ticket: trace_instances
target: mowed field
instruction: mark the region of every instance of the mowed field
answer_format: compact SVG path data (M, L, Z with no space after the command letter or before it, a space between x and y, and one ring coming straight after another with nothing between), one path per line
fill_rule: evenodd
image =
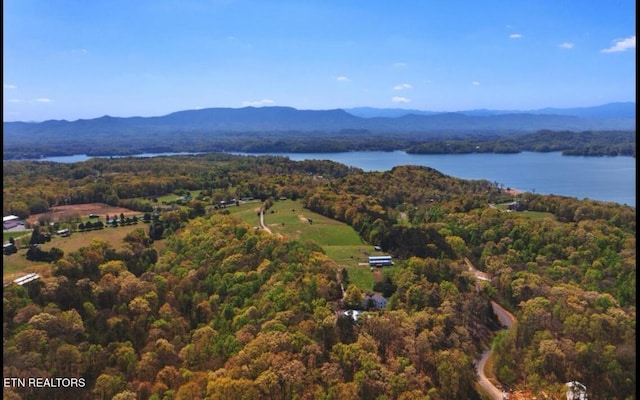
M303 208L301 201L285 200L274 201L273 206L265 212L264 221L266 226L274 233L293 240L308 241L313 241L320 245L328 256L336 262L340 268L345 268L348 273L350 282L365 290L371 290L377 274L371 271L368 264L368 255L384 255L384 253L374 251L373 245L364 242L353 228L342 222L331 219ZM256 201L228 207L227 210L254 226L259 227L259 212L261 203Z

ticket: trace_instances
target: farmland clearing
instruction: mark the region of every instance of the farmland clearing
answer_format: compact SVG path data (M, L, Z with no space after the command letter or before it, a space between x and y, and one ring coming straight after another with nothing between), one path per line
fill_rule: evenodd
M274 233L290 240L312 241L322 247L328 257L335 261L339 269L346 269L351 283L366 291L370 290L376 280L380 280L382 272L376 268L370 269L367 257L374 251L373 246L364 242L353 228L342 222L331 219L303 208L301 200L278 200L264 214L265 225ZM41 245L43 250L47 251L54 247L61 249L66 255L88 245L95 239L106 241L118 250L124 246L123 239L130 232L139 228L148 229L145 223L83 232L75 232L69 237L53 236L51 241ZM88 219L90 214L97 215L101 220L107 216L140 216L140 212L99 203L84 204L53 207L49 213L33 215L28 219L29 223L35 223L45 217L52 222L63 222L71 220ZM20 248L17 254L3 255L3 278L5 282L26 273L36 272L43 276L50 274L50 264L26 260L26 248ZM259 200L225 208L229 212L258 229L260 224L259 211L262 204ZM160 255L164 245L164 241L155 241L154 246Z

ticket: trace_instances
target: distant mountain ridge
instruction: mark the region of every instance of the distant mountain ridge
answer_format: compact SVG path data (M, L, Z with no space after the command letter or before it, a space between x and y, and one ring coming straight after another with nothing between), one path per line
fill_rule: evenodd
M510 114L560 115L572 116L590 119L636 119L636 102L615 102L597 106L587 107L561 108L546 108L531 110L498 110L478 109L462 111L456 111L456 113L472 116L484 116ZM443 114L443 112L418 110L414 109L388 108L356 107L358 108L349 108L344 110L353 115L364 118L381 117L399 117L410 114L423 115L428 115Z
M117 134L119 130L148 132L185 131L233 132L242 131L313 131L336 132L353 129L365 129L373 132L424 131L434 130L457 131L476 131L509 130L519 132L530 132L542 129L563 130L635 130L635 103L610 103L602 106L564 109L550 108L528 111L475 110L456 112L440 112L398 109L359 108L324 110L301 110L289 107L210 108L180 111L158 117L119 117L105 116L93 119L83 119L74 121L52 120L37 123L31 122L3 122L5 134L47 131L52 134L64 130L67 134L86 130L112 130Z
M213 151L272 151L276 149L319 150L358 148L394 149L404 145L462 137L489 138L516 136L545 130L578 132L593 131L618 131L635 132L635 104L621 103L586 108L566 109L544 109L533 112L505 112L485 110L449 113L403 111L402 115L391 117L398 110L388 109L360 109L360 115L367 113L370 117L357 116L357 110L300 110L289 107L212 108L180 111L158 117L114 117L110 116L72 121L51 120L38 123L3 122L3 159L38 158L47 155L86 154L130 154L138 152Z

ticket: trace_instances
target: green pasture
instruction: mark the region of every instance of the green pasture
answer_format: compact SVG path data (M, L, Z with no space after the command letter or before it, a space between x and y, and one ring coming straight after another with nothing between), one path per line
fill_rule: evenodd
M521 212L517 213L518 216L523 218L534 219L554 219L555 221L556 217L551 213L546 212L528 211L524 211L526 212Z
M258 200L247 202L238 205L231 205L219 211L222 212L228 212L237 217L241 219L247 223L258 228L259 224L259 210L263 203Z
M513 202L508 202L506 203L496 204L495 207L497 209L504 212L508 212L517 217L532 219L556 219L555 215L551 213L547 212L529 211L509 211L508 206Z
M3 242L7 242L12 238L15 240L24 237L30 238L32 230L31 232L30 228L29 230L3 232Z
M278 200L265 212L264 221L266 226L275 234L279 234L291 240L308 241L314 241L323 248L328 257L335 261L339 267L347 270L350 282L364 290L371 290L374 282L374 277L368 265L368 255L383 255L374 251L373 246L364 242L353 228L344 223L324 216L303 208L301 201L287 200ZM257 202L250 202L226 208L230 213L242 219L253 226L259 226L259 209L263 203Z
M173 193L171 193L166 195L157 197L158 202L159 204L175 202L179 200L183 199L184 195L180 195ZM185 196L187 192L191 195L192 199L193 199L197 198L201 191L202 190L195 190L191 191L185 191Z

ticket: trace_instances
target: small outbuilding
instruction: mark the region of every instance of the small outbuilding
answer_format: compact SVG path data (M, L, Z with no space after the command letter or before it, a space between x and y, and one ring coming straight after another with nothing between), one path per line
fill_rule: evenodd
M392 257L387 255L388 256L369 256L368 259L369 265L372 267L377 267L390 266L394 265L393 260L392 262Z
M68 229L57 230L56 234L62 237L67 237L71 235L71 231Z
M20 218L14 215L3 216L3 229L6 230L12 229L17 227L21 222Z

